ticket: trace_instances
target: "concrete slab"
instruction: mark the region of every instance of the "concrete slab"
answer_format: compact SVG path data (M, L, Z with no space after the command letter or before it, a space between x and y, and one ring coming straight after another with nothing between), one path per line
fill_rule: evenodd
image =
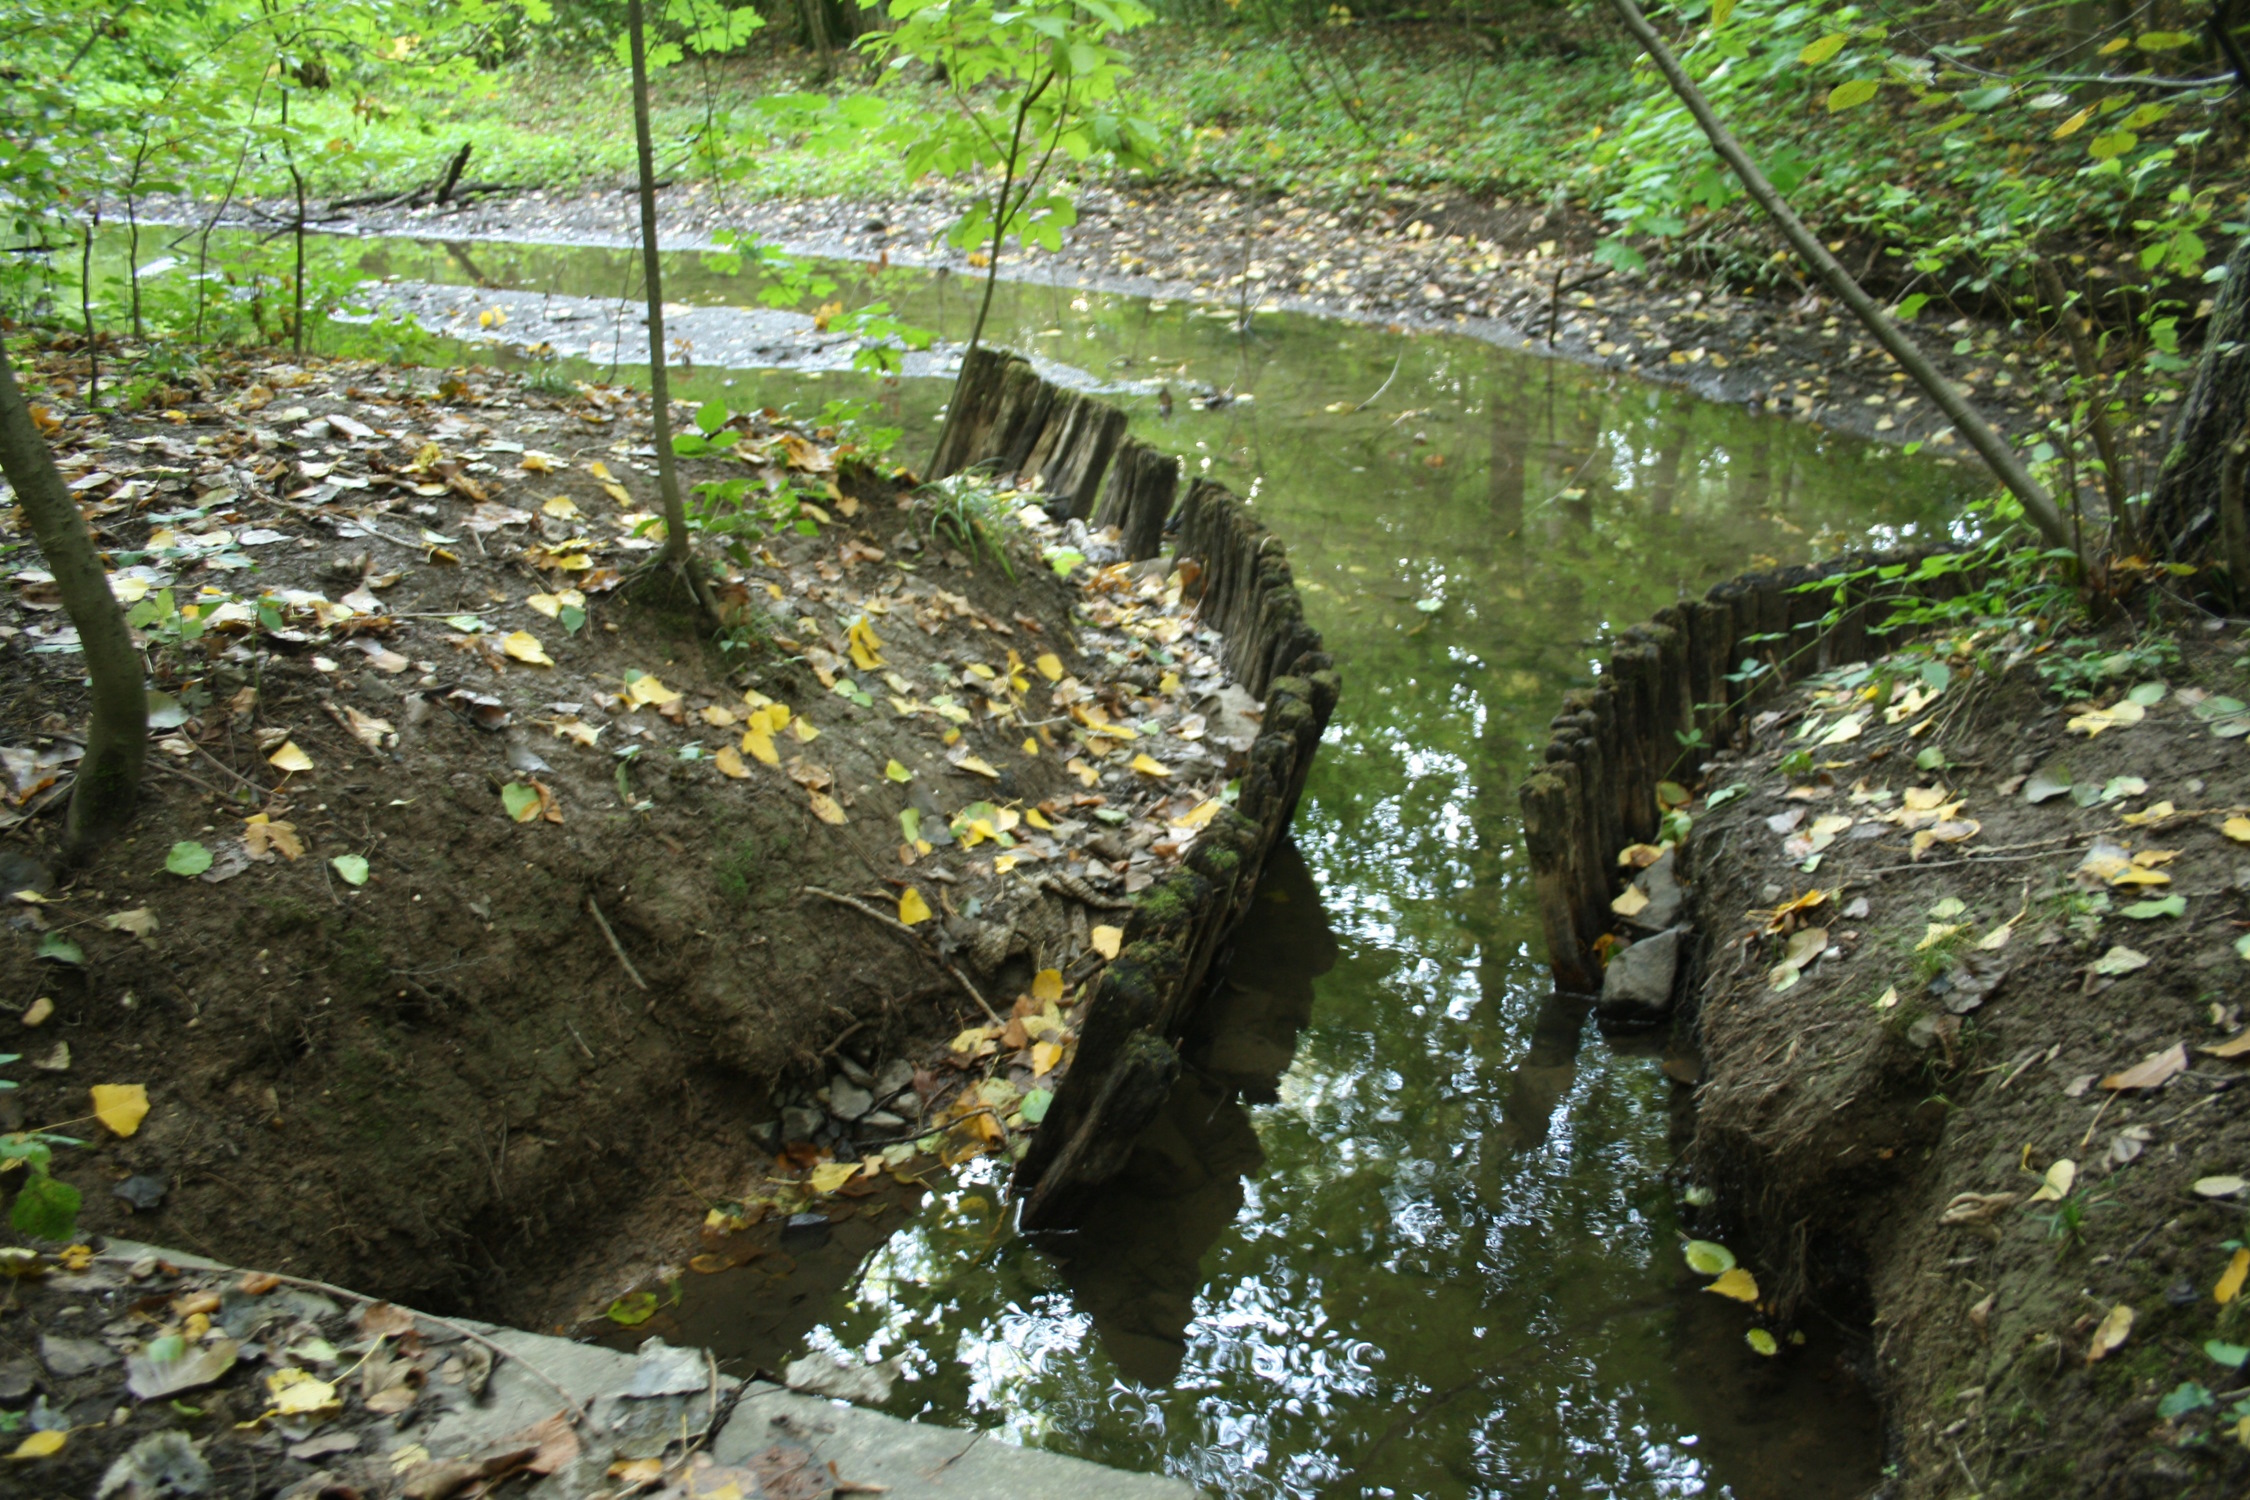
M975 1431L936 1427L760 1384L742 1399L713 1448L721 1464L739 1463L777 1443L807 1448L846 1482L887 1485L890 1495L938 1500L1092 1500L1193 1500L1203 1492L1173 1477L1119 1471L1068 1456L1017 1447Z

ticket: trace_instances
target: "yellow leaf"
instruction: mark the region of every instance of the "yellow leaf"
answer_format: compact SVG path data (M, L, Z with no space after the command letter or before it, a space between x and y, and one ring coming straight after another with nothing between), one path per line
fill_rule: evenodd
M518 630L503 638L501 645L503 651L507 656L525 663L552 667L554 663L547 655L538 639L527 631Z
M1626 917L1635 916L1648 905L1650 898L1639 885L1629 887L1611 903L1612 910L1618 915Z
M1026 756L1035 757L1039 754L1039 747L1035 738L1027 736L1023 741L1021 747Z
M668 687L652 674L642 674L628 684L625 696L636 705L659 706L677 700L682 695Z
M732 779L743 779L749 777L750 773L737 750L732 746L722 746L715 753L713 759L716 766L723 774Z
M898 907L898 920L904 925L911 927L931 919L932 910L918 888L909 885L900 897Z
M730 708L719 705L711 705L700 710L700 716L706 724L715 727L728 727L737 721L737 717Z
M1175 826L1180 826L1199 829L1205 827L1217 813L1223 804L1215 798L1203 802L1176 821Z
M857 1161L823 1163L813 1168L807 1180L815 1193L825 1195L833 1193L859 1174L863 1166Z
M558 495L545 501L542 506L542 512L549 517L568 520L580 514L578 508L570 498Z
M771 766L779 766L779 757L769 733L760 728L753 727L747 730L742 737L740 748L754 756L761 763Z
M914 773L893 757L888 762L885 768L885 777L894 782L903 784L911 780Z
M1019 855L996 855L993 864L994 873L1003 875L1013 870L1020 863Z
M309 757L290 740L286 740L268 758L271 764L287 773L311 771L314 764Z
M274 1371L266 1380L275 1413L292 1416L308 1416L341 1408L336 1386L320 1379L301 1369L292 1367Z
M130 1137L135 1134L149 1110L145 1085L139 1084L122 1085L98 1085L90 1089L93 1111L99 1122L120 1137Z
M609 496L621 504L629 505L633 502L629 491L623 486L615 482L605 481L601 487Z
M821 821L834 825L845 825L848 820L842 807L831 796L814 790L808 794L813 812Z
M885 664L880 655L883 644L869 623L863 618L853 622L847 630L850 653L855 663L863 670L876 670Z
M1132 770L1153 778L1167 778L1171 773L1170 769L1144 752L1136 754L1130 763Z
M1052 1041L1041 1041L1034 1044L1032 1051L1032 1061L1035 1078L1050 1073L1060 1060L1063 1052L1062 1046Z
M1033 999L1043 1005L1060 1002L1064 991L1062 976L1059 969L1047 968L1036 972L1029 990Z
M2068 1196L2074 1184L2077 1168L2073 1160L2065 1158L2054 1161L2044 1174L2041 1187L2034 1192L2028 1201L2032 1202L2059 1201Z
M2126 1304L2117 1304L2110 1309L2096 1329L2087 1354L2088 1363L2099 1361L2122 1345L2129 1336L2135 1317L2133 1308Z
M2171 877L2159 871L2136 867L2130 867L2111 877L2110 884L2114 886L2159 886L2171 884Z
M270 850L280 853L292 861L301 857L305 847L293 824L286 821L274 821L267 814L261 813L245 818L244 843L253 856L262 855Z
M1771 1357L1778 1353L1778 1345L1772 1334L1765 1329L1753 1328L1745 1334L1746 1341L1753 1350L1761 1355Z
M798 716L789 721L788 730L799 743L809 743L819 735L820 730L805 718Z
M1099 782L1099 772L1080 758L1073 757L1066 764L1066 768L1078 778L1083 786L1091 788Z
M1038 808L1034 807L1026 810L1024 815L1025 821L1035 828L1051 831L1053 826Z
M1060 680L1063 675L1063 667L1057 655L1051 651L1036 657L1034 664L1038 671L1051 682Z
M552 620L558 617L562 601L557 595L542 592L529 595L524 601L527 607Z
M2234 816L2226 819L2222 826L2222 831L2228 838L2238 842L2250 843L2250 817Z
M2239 1295L2246 1278L2250 1278L2250 1249L2237 1248L2233 1253L2226 1270L2222 1275L2214 1290L2214 1300L2222 1306L2229 1304Z
M1684 1257L1691 1270L1700 1275L1719 1276L1736 1268L1736 1260L1732 1252L1722 1245L1708 1241L1690 1239L1682 1245Z
M1752 1272L1738 1266L1725 1272L1702 1290L1747 1303L1755 1303L1761 1294Z
M2084 126L2094 115L2098 106L2091 104L2067 119L2051 133L2051 139L2056 140L2066 139Z
M1096 925L1091 930L1089 936L1091 946L1103 959L1115 959L1120 951L1123 934L1121 927L1106 925Z
M1001 772L978 756L963 756L956 764L959 769L972 772L997 780Z
M8 1456L17 1461L31 1460L52 1456L64 1447L68 1439L67 1430L50 1429L30 1433Z

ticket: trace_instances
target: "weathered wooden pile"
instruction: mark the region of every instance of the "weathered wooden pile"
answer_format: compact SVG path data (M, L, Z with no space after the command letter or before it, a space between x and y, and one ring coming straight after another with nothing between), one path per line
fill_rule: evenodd
M1556 986L1564 991L1599 996L1606 984L1597 942L1620 925L1611 905L1631 875L1616 858L1629 845L1654 841L1660 822L1658 782L1692 783L1710 752L1724 745L1781 686L1821 670L1881 655L1896 639L1880 630L1903 586L1931 598L1959 590L1955 576L1880 581L1846 577L1874 567L1908 567L1918 556L1858 554L1825 563L1745 575L1712 587L1702 599L1682 600L1619 634L1595 685L1567 693L1543 761L1520 787L1525 839Z
M1181 494L1179 461L1124 434L1125 414L1092 398L1059 390L1007 351L980 349L970 355L931 471L936 478L980 466L1038 491L1057 514L1119 527L1131 559L1157 557L1178 501L1176 559L1195 563L1200 617L1222 633L1228 673L1265 705L1234 805L1212 817L1178 870L1139 894L1124 923L1123 946L1082 1003L1078 1051L1013 1182L1027 1229L1070 1224L1090 1191L1122 1169L1137 1136L1162 1105L1181 1067L1176 1047L1256 890L1267 855L1286 832L1339 690L1334 664L1305 618L1284 549L1237 497L1220 485L1198 478Z

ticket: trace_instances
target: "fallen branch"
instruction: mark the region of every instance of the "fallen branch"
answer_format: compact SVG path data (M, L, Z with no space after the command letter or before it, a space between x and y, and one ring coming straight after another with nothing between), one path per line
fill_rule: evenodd
M589 893L586 899L586 908L632 982L643 992L649 991L650 987L634 966L599 907L594 897Z
M996 1026L1006 1024L962 971L948 959L932 952L912 928L856 898L820 888L807 886L805 892L848 907L903 936L942 967Z

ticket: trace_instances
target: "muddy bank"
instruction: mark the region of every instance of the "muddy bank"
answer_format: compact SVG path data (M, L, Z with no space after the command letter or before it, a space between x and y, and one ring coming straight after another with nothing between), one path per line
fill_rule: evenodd
M1131 931L1133 904L1237 818L1229 784L1252 770L1262 706L1238 687L1180 574L1127 562L1116 540L1033 507L1039 482L918 494L847 429L791 430L764 413L703 414L714 453L685 460L686 482L740 483L748 499L725 564L726 646L696 629L681 600L627 581L657 545L645 399L601 386L558 391L488 374L246 361L133 414L82 410L66 355L47 359L34 398L137 616L166 711L135 836L66 878L50 855L82 700L72 639L38 568L18 563L4 607L11 878L23 888L4 957L20 1088L3 1096L15 1127L77 1119L91 1083L141 1083L152 1109L137 1131L60 1154L55 1170L85 1193L80 1225L484 1315L544 1322L622 1260L689 1247L705 1213L816 1212L847 1181L1012 1145L1072 1071L1080 996Z
M1612 1020L1670 1026L1695 1116L1682 1164L1708 1276L1737 1259L1748 1278L1712 1288L1749 1303L1745 1335L1789 1360L1789 1328L1812 1316L1866 1327L1865 1365L1885 1401L1898 1494L2237 1494L2250 1474L2241 1290L2250 1114L2245 994L2250 770L2244 759L2239 625L2185 621L2173 653L2126 638L2023 650L2010 622L1965 620L1943 643L1887 659L1863 612L1826 631L1785 611L1775 626L1805 649L1754 678L1716 725L1705 764L1638 768L1620 731L1598 785L1631 798L1601 872L1566 912ZM1753 577L1735 596L1809 599ZM1557 795L1551 770L1534 780L1526 811ZM1542 870L1564 867L1550 842Z
M1593 226L1576 216L1463 195L1331 205L1212 188L1087 188L1058 255L1002 254L1002 276L1257 310L1283 309L1415 329L1445 329L1686 387L1704 396L1888 442L1956 442L1934 409L1839 307L1815 295L1787 304L1673 273L1595 278ZM659 194L662 241L667 249L710 249L714 231L733 228L795 253L976 275L966 256L943 242L956 211L951 193L931 188L894 201L740 201L691 183ZM637 207L628 191L490 197L446 208L337 212L318 226L329 233L415 236L471 246L482 239L622 247L634 243ZM2024 360L1996 327L1965 317L1938 328L1934 312L1916 332L1928 353L2006 431L2026 434L2046 418L2046 396L2027 387ZM220 222L255 226L280 207L222 215ZM200 223L204 214L183 203L168 211L179 224ZM2140 444L2155 441L2152 425L2125 435ZM1967 355L1950 352L1963 336L1975 340Z

